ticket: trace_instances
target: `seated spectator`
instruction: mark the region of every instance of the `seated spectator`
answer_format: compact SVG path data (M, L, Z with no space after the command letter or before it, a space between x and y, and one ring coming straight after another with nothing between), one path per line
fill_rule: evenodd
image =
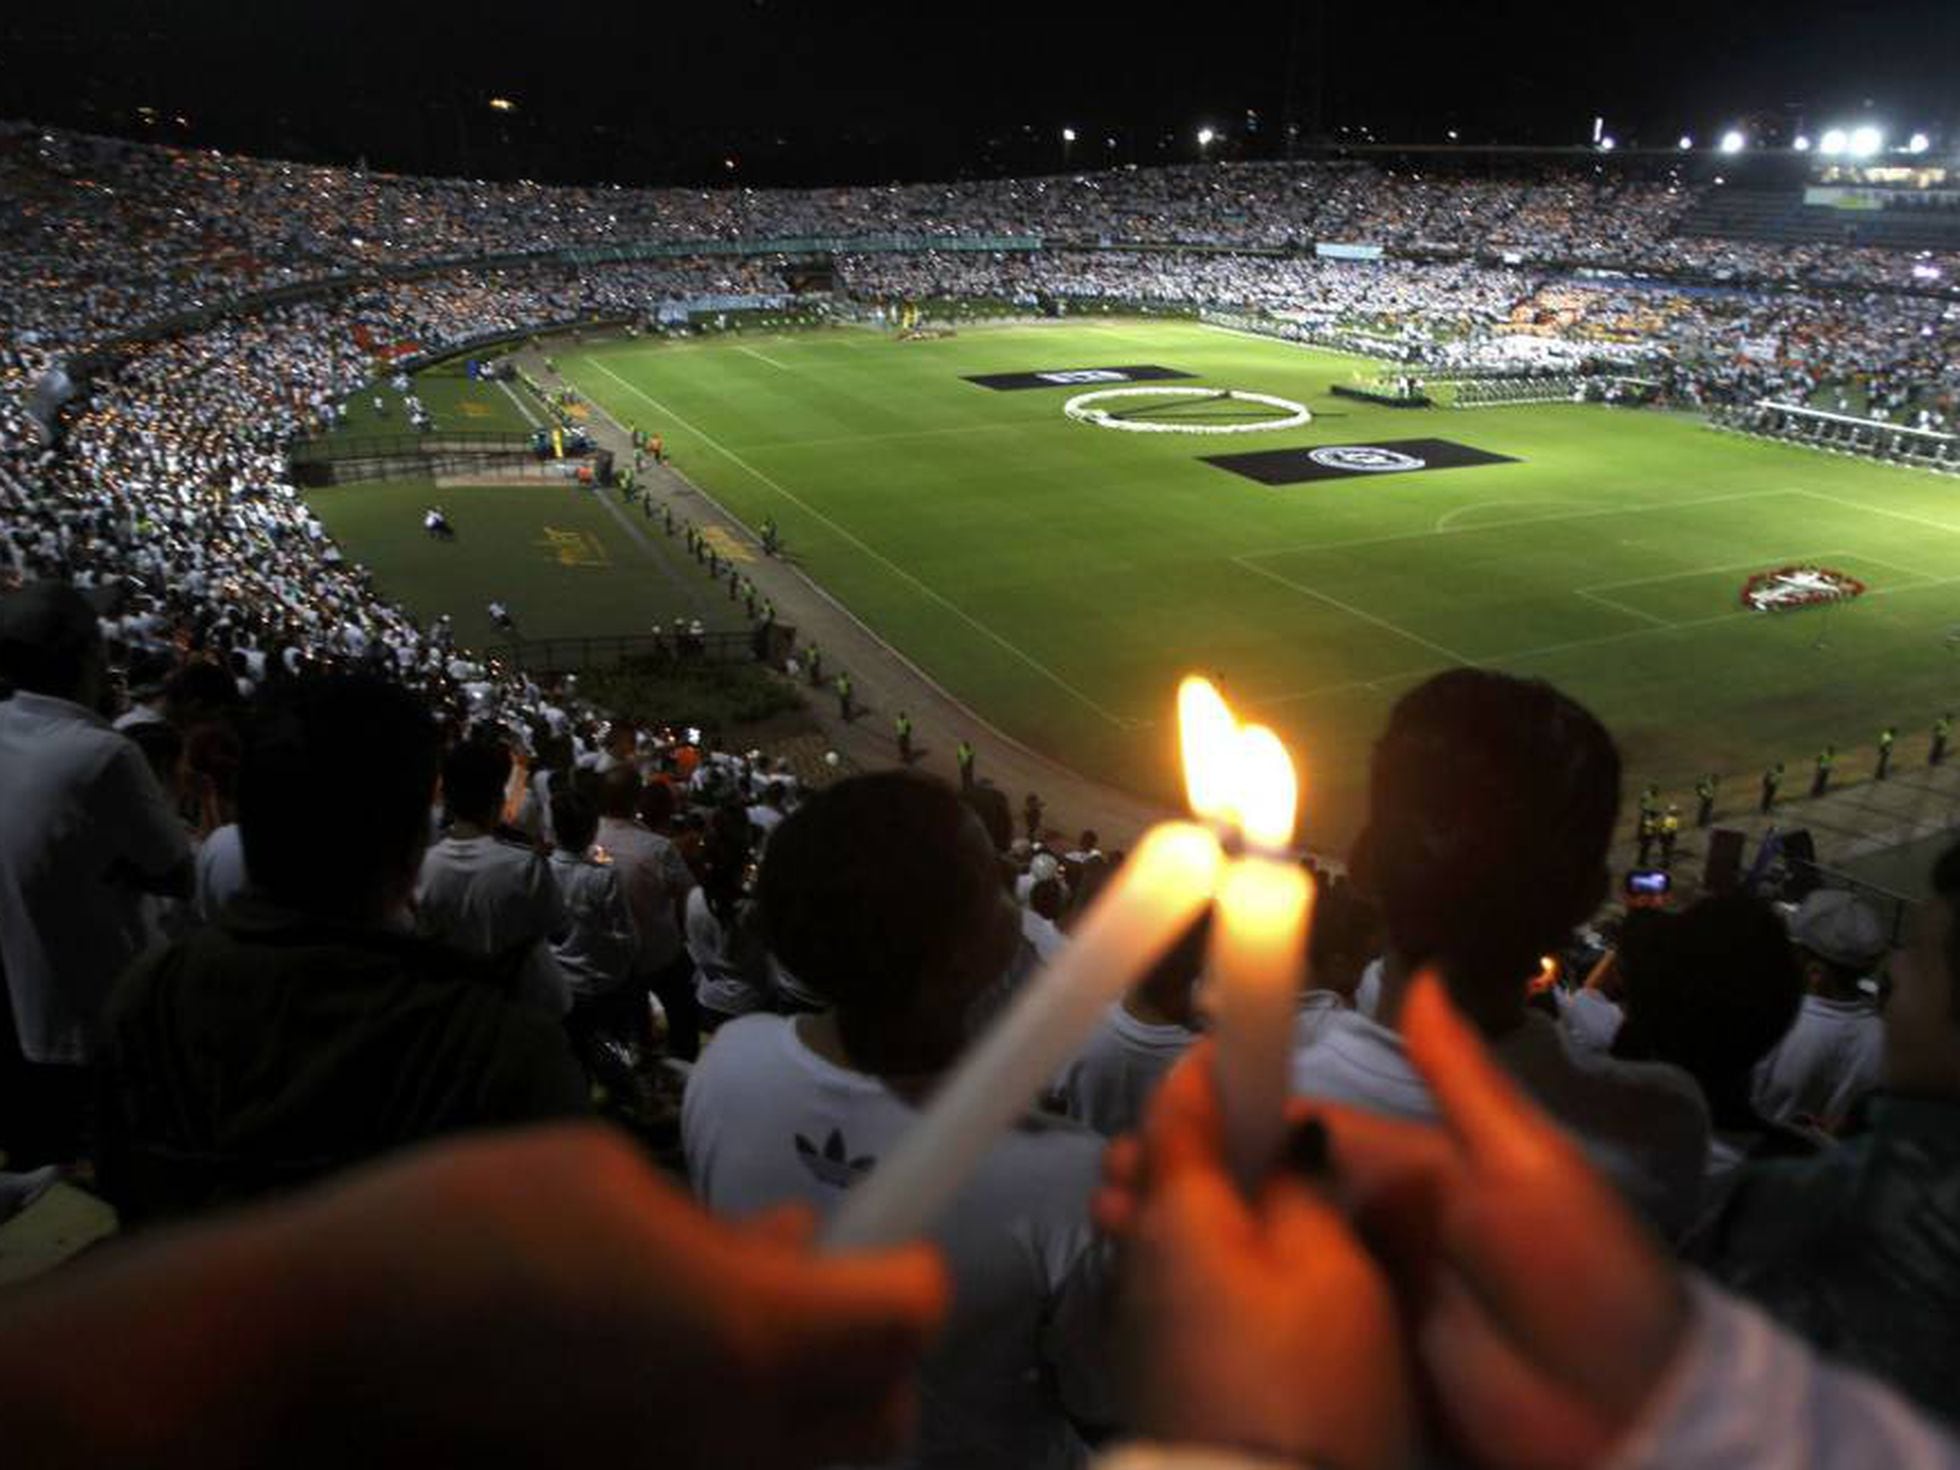
M1063 906L1063 886L1060 878L1047 878L1034 884L1030 889L1026 905L1021 912L1022 933L1040 963L1047 963L1066 946L1067 937L1058 926Z
M1606 858L1619 800L1619 759L1610 737L1591 714L1547 685L1483 670L1459 669L1434 677L1398 701L1372 756L1367 820L1348 865L1358 890L1380 906L1387 940L1379 1021L1356 1012L1335 1016L1294 1059L1294 1091L1413 1119L1433 1119L1434 1100L1408 1062L1395 1026L1404 990L1419 967L1435 966L1461 1009L1489 1039L1498 1058L1585 1147L1632 1200L1668 1233L1679 1233L1695 1218L1708 1142L1707 1111L1691 1079L1670 1067L1598 1057L1569 1048L1556 1022L1526 1004L1528 982L1607 892Z
M693 966L684 949L681 914L694 878L672 840L636 818L642 796L642 781L631 762L617 762L598 777L598 801L601 815L596 842L617 870L637 937L638 955L633 982L638 991L655 995L666 1013L668 1050L677 1057L688 1060L698 1054L700 1022L693 986ZM670 818L673 809L671 789L659 782L654 789L667 792L665 811ZM659 817L661 798L648 794L652 812Z
M1844 1127L1857 1103L1879 1084L1885 1033L1869 977L1885 953L1885 930L1877 913L1864 899L1843 890L1817 889L1804 900L1790 926L1807 988L1794 1024L1756 1071L1755 1106L1772 1122L1810 1121L1832 1132Z
M1893 964L1894 985L1883 1019L1883 1086L1869 1106L1869 1131L1813 1159L1756 1164L1740 1171L1724 1208L1693 1243L1692 1255L1722 1282L1758 1302L1821 1349L1888 1379L1951 1424L1960 1424L1960 1382L1952 1368L1960 1359L1960 846L1940 857L1931 876L1936 898L1923 907L1910 946Z
M1757 1112L1750 1097L1752 1070L1795 1020L1804 985L1783 921L1764 901L1742 892L1705 897L1683 912L1637 911L1626 918L1616 958L1626 1001L1625 1020L1612 1044L1611 1055L1625 1060L1667 1062L1693 1076L1709 1108L1713 1131L1706 1174L1714 1187L1749 1157L1815 1153L1824 1139L1766 1121Z
M985 830L951 788L919 776L889 771L845 780L808 800L772 837L759 880L759 898L771 947L801 981L829 995L834 1010L797 1017L751 1015L725 1024L693 1074L684 1104L683 1137L694 1187L716 1213L746 1216L795 1201L827 1214L913 1123L915 1103L957 1058L968 1040L967 1014L1007 966L1018 942L1017 913L1003 890ZM1103 1423L1093 1310L1101 1300L1101 1265L1086 1211L1099 1171L1101 1140L1069 1123L1035 1115L997 1144L932 1231L956 1285L952 1323L924 1369L924 1410L909 1464L1055 1466L1077 1463L1082 1451L1070 1418Z
M1059 1111L1106 1137L1116 1137L1136 1129L1158 1084L1174 1064L1200 1037L1200 1023L1195 1003L1210 933L1209 915L1200 918L1124 998L1110 1007L1083 1050L1063 1069L1054 1092Z
M1623 1004L1625 984L1617 951L1610 949L1594 964L1580 989L1569 992L1561 988L1554 992L1567 1038L1571 1044L1584 1050L1601 1053L1609 1052L1624 1022Z
M503 836L497 828L513 766L510 753L501 743L475 736L457 743L443 762L443 801L450 821L447 834L428 849L415 887L415 919L418 933L486 959L518 976L519 993L555 1017L569 1010L572 994L568 979L552 954L551 945L567 928L565 907L544 854Z
M558 1025L515 998L513 982L487 962L407 934L406 911L422 858L428 798L436 773L436 735L425 708L400 688L360 678L336 677L301 681L276 694L251 729L239 777L239 822L253 889L225 909L218 921L145 958L119 982L108 1012L101 1178L127 1221L182 1214L304 1183L421 1137L582 1111L585 1085Z
M95 611L83 594L65 583L38 580L0 599L0 676L15 692L0 704L0 970L5 976L5 1026L0 1028L0 1141L15 1168L73 1159L81 1152L89 1083L86 1069L100 1041L103 1007L117 976L153 940L148 901L151 896L184 897L190 892L191 854L185 831L140 750L99 715L108 691L108 665Z
M699 855L700 883L688 891L685 908L685 945L694 967L694 984L704 1033L710 1033L730 1019L772 1007L766 953L754 932L758 925L746 891L755 835L749 813L734 802L717 807L710 817Z
M550 807L555 846L548 863L560 893L566 924L550 948L566 978L574 1001L566 1023L575 1036L637 1038L646 1032L645 1007L629 982L635 956L636 941L616 868L594 860L591 852L598 825L597 806L577 792L566 791L553 796Z

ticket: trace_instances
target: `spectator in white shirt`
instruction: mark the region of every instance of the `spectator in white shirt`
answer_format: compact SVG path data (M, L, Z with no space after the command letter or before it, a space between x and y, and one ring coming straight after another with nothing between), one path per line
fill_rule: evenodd
M746 1216L799 1200L827 1214L914 1122L914 1108L968 1041L968 1014L1006 968L1018 943L1017 914L999 882L993 849L980 822L949 787L914 774L884 772L841 782L807 801L773 838L758 884L771 946L803 982L831 996L835 1009L798 1018L752 1015L725 1024L693 1074L684 1106L683 1136L694 1186L716 1213ZM1085 1452L1070 1422L1105 1423L1098 1324L1103 1268L1087 1209L1099 1172L1102 1141L1071 1123L1033 1116L997 1143L929 1233L945 1256L955 1287L954 1316L923 1371L923 1414L907 1464L1054 1468L1079 1464Z
M112 730L99 711L107 695L108 667L95 611L82 593L62 582L36 581L0 599L0 675L15 691L0 706L0 966L4 970L9 1023L0 1039L0 1136L17 1166L75 1157L104 1003L121 972L153 938L145 916L148 895L189 896L192 858L185 832L138 747Z
M570 790L553 795L550 809L555 846L548 863L564 905L566 925L551 944L552 953L566 976L573 997L568 1025L575 1036L638 1039L646 1030L647 1012L629 983L636 952L635 937L616 868L595 860L591 851L598 825L597 807L583 795Z
M733 803L717 808L710 817L699 854L700 884L688 892L685 913L685 943L694 968L694 984L705 1034L727 1021L769 1007L769 966L746 890L755 834L746 812Z
M1045 964L1067 946L1067 937L1058 925L1063 903L1063 888L1059 878L1049 878L1034 884L1030 890L1026 905L1021 911L1022 932L1040 962Z
M1646 1213L1671 1234L1687 1229L1696 1215L1708 1142L1708 1113L1691 1079L1669 1066L1620 1062L1571 1049L1555 1021L1526 1005L1528 981L1607 891L1606 855L1619 800L1619 758L1609 735L1591 714L1547 685L1483 670L1458 669L1429 680L1398 702L1371 759L1369 817L1348 864L1354 883L1380 907L1387 934L1380 1021L1351 1012L1334 1017L1294 1058L1294 1090L1412 1119L1433 1120L1435 1103L1409 1063L1395 1028L1406 987L1421 967L1434 967L1500 1059Z
M443 800L450 819L449 832L424 855L415 895L416 926L419 933L469 953L490 958L508 970L518 994L560 1017L571 1007L571 987L549 946L567 928L566 910L544 853L499 835L498 824L512 767L510 753L499 741L472 735L450 751L443 764Z
M1856 1104L1879 1085L1883 1059L1883 1025L1868 979L1884 954L1887 939L1882 922L1870 903L1844 890L1818 889L1804 900L1790 927L1803 967L1807 991L1793 1025L1756 1071L1755 1106L1772 1122L1808 1120L1832 1132L1844 1126Z
M693 965L684 948L682 924L686 897L693 884L693 877L675 844L658 830L673 815L673 791L658 781L643 792L639 774L631 764L616 764L599 777L598 800L601 815L596 842L618 871L639 945L634 983L640 990L654 993L666 1014L669 1051L683 1059L692 1059L699 1052L699 1007L694 994ZM643 810L657 819L651 824L635 818Z
M1120 1001L1110 1007L1085 1047L1063 1070L1056 1086L1056 1100L1063 1113L1108 1138L1135 1130L1161 1078L1201 1036L1194 998L1210 932L1209 915L1201 916L1171 950Z

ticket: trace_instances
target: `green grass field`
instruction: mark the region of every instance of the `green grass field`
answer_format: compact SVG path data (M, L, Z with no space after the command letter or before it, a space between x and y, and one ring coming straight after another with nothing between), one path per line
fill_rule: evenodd
M1087 772L1154 796L1176 794L1171 698L1178 675L1192 668L1220 673L1235 705L1281 729L1305 765L1309 841L1343 841L1359 813L1368 746L1394 697L1431 672L1465 662L1548 678L1592 705L1622 741L1631 781L1684 789L1703 768L1726 773L1735 800L1772 758L1791 762L1788 789L1801 789L1821 743L1842 746L1841 776L1861 776L1880 725L1899 723L1903 764L1921 758L1924 726L1955 697L1960 664L1944 642L1960 580L1960 512L1950 480L1716 433L1683 416L1567 405L1462 411L1386 409L1330 396L1354 361L1189 324L1124 320L966 330L949 340L901 343L856 330L563 351L559 369L616 420L664 432L675 467L751 524L772 514L804 568L880 633L1001 728ZM1274 393L1310 404L1310 426L1223 439L1118 432L1065 420L1066 387L990 392L963 375L1143 363L1189 372L1194 383ZM1450 439L1518 462L1267 487L1201 462L1204 454L1424 437ZM1841 608L1772 616L1744 611L1738 595L1751 572L1816 561L1865 581L1866 596ZM426 557L394 567L324 495L320 508L391 589L417 600ZM527 603L536 556L513 545L512 600ZM638 614L584 600L603 632L629 630Z

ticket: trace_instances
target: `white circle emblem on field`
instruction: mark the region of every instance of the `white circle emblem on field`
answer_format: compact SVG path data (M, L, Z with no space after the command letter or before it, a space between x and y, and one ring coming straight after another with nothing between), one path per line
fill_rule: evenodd
M1327 446L1309 451L1309 458L1314 462L1328 468L1370 473L1418 470L1426 467L1426 460L1399 451L1369 446Z
M1100 427L1132 432L1218 435L1262 432L1299 427L1311 421L1313 415L1305 405L1276 396L1242 390L1222 390L1210 388L1157 386L1110 388L1077 395L1064 403L1064 413L1072 419ZM1225 424L1122 418L1101 406L1105 401L1124 398L1137 399L1227 400L1258 405L1280 411L1283 416L1259 421Z

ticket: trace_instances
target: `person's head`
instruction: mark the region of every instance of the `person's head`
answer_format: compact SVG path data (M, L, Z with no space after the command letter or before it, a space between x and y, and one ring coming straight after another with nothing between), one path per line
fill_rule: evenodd
M173 725L156 721L144 721L126 728L124 734L141 750L159 785L174 804L182 795L184 774L182 766L185 742L182 733Z
M1132 987L1131 995L1170 1022L1195 1029L1197 1025L1197 986L1205 965L1211 927L1211 908L1205 907L1171 947Z
M1078 844L1078 850L1085 853L1095 852L1099 849L1098 834L1094 829L1086 829L1081 832Z
M629 763L614 766L602 773L598 787L598 805L603 817L624 821L633 821L636 815L642 784L638 771Z
M595 805L575 789L565 789L554 794L549 802L553 837L559 850L582 856L591 848L596 837L599 815Z
M1028 895L1028 906L1032 911L1051 922L1058 920L1062 909L1064 892L1060 879L1051 877L1033 884Z
M1643 910L1627 916L1616 955L1626 1017L1612 1047L1624 1059L1668 1062L1688 1072L1700 1086L1719 1126L1748 1126L1753 1119L1749 1101L1751 1071L1792 1026L1800 1006L1805 983L1783 922L1767 902L1740 890L1704 898L1682 912Z
M452 819L484 828L495 827L499 821L512 768L511 754L503 742L473 735L456 743L442 763L444 804Z
M68 700L95 709L101 704L107 689L107 656L95 608L84 594L66 582L37 579L0 598L0 678L17 690Z
M928 777L894 770L850 778L820 792L784 821L770 839L756 889L770 946L787 969L833 1002L841 1040L854 1066L874 1074L899 1075L938 1071L952 1061L966 1041L968 1011L1005 972L1020 943L1018 911L997 881L994 854L982 826L951 788Z
M1888 943L1884 923L1877 910L1865 899L1847 890L1820 888L1809 893L1790 922L1789 933L1798 950L1807 987L1821 997L1852 1002L1866 996L1862 986L1883 957Z
M1891 968L1893 986L1884 1015L1885 1029L1884 1077L1887 1087L1896 1092L1960 1099L1960 843L1946 850L1934 865L1931 884L1935 896L1919 908L1908 948L1896 957Z
M1542 954L1557 948L1567 933L1599 904L1608 888L1607 851L1620 798L1620 758L1609 734L1592 714L1547 683L1463 667L1431 678L1398 701L1372 754L1368 818L1351 854L1350 871L1362 894L1379 906L1393 953L1404 966L1436 965L1461 1006L1488 1028L1516 1014Z
M1357 893L1353 882L1330 880L1323 876L1318 882L1313 921L1309 937L1310 980L1312 988L1330 991L1352 1001L1368 963L1381 952L1381 921L1373 905Z
M167 718L181 728L223 717L241 707L244 701L235 679L224 667L206 658L196 658L182 665L169 676L162 690L163 708Z
M283 906L324 917L378 923L408 899L421 861L439 758L437 733L426 707L401 687L366 676L318 676L284 682L267 695L247 731L238 776L238 818L247 867L254 888Z
M673 820L677 805L673 787L666 780L654 780L643 784L636 798L636 809L639 820L649 829L656 832L664 831Z

